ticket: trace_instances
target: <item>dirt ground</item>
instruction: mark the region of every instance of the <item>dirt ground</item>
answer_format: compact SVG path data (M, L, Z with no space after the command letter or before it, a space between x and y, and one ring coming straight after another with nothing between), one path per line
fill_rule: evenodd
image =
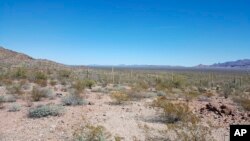
M143 141L151 139L156 140L161 140L165 137L171 138L175 137L171 132L167 132L167 125L157 120L160 113L149 104L153 101L153 98L149 98L138 101L130 101L121 105L114 105L108 94L97 93L88 91L87 95L87 99L91 104L80 106L70 106L66 107L66 112L62 116L56 117L48 117L36 119L28 118L27 115L29 108L25 106L26 103L21 100L16 101L22 105L21 111L15 112L8 112L7 108L0 110L0 137L1 141L71 141L75 128L83 123L87 122L93 125L99 125L103 126L114 136L119 136L125 141ZM219 117L215 114L208 113L200 113L200 109L207 104L212 102L217 103L225 103L232 107L236 106L229 100L216 98L212 98L211 101L196 101L190 102L190 107L193 107L192 111L199 115L203 122L209 122L215 127L212 131L212 135L216 140L221 141L228 140L229 129L229 125L241 123L250 124L248 115L245 120L233 120L228 116ZM57 99L48 101L49 100L43 100L39 102L35 102L35 105L51 103L60 103L60 98ZM5 107L9 107L10 103L5 103Z

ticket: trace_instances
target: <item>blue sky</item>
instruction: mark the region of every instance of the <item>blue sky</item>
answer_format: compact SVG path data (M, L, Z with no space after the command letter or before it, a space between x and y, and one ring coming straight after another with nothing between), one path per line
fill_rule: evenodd
M210 64L232 60L250 58L250 3L246 0L122 0L22 0L0 0L0 45L6 48L25 53L33 57L50 59L62 63L76 65L98 64L102 65L135 64L172 65L193 66L199 64Z

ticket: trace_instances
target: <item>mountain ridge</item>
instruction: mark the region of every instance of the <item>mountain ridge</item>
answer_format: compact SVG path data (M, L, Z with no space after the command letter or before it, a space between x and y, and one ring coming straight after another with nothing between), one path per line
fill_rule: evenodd
M57 68L84 68L86 65L67 65L55 62L50 60L44 59L36 59L27 55L23 53L20 53L9 49L3 48L5 47L0 46L0 66L11 67L25 66L29 67L44 68L52 67ZM240 60L233 61L229 61L222 63L217 63L210 65L206 65L200 64L196 66L192 67L179 66L161 65L111 65L87 65L89 67L115 67L134 68L222 68L231 69L229 68L236 69L250 69L250 59L242 59Z

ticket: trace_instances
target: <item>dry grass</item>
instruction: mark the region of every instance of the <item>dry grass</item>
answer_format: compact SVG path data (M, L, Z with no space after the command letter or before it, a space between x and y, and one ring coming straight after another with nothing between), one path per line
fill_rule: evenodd
M114 101L115 104L122 104L124 102L129 100L129 98L127 94L117 91L113 92L112 92L110 96Z

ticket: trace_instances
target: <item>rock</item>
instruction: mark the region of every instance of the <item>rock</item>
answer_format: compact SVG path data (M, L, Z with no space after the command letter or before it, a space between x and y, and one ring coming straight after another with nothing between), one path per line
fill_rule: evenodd
M94 105L94 102L88 102L88 105Z
M227 107L228 106L222 105L220 106L221 110L221 114L222 113L226 115L232 115L232 110Z
M200 114L203 114L205 110L205 108L201 108L200 110Z
M58 97L62 97L63 96L62 93L56 93L57 98Z
M210 103L209 103L207 104L206 105L206 109L209 111L211 111L218 115L222 116L221 111L220 113L220 109L219 111L218 108Z

